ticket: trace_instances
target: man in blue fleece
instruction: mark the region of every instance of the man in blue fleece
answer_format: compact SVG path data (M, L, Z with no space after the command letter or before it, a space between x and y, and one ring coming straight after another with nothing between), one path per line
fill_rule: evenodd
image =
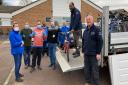
M84 85L99 85L99 73L98 62L101 58L101 55L100 55L102 47L103 39L102 41L102 37L101 33L102 34L99 28L94 25L93 16L89 15L88 15L86 19L87 23L87 27L84 32L83 34L82 45L82 51L84 54L84 60L85 76L86 84Z

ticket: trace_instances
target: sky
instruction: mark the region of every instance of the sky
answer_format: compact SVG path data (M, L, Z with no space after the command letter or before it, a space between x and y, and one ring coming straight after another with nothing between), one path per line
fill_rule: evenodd
M89 0L95 3L100 6L109 5L107 4L112 5L128 5L128 0ZM8 3L7 4L16 6L19 5L20 0L3 0L4 3ZM31 1L35 1L37 0L33 0Z
M18 5L20 0L3 0L3 3L6 3L10 5Z
M89 0L101 7L105 6L109 6L109 9L111 10L122 9L126 9L124 10L128 11L128 0Z
M95 3L100 6L105 6L106 5L111 6L115 6L119 5L117 6L122 5L128 5L128 0L89 0Z
M11 5L15 6L19 5L20 0L3 0L3 2L9 4L7 5ZM33 0L31 1L35 1L37 0Z

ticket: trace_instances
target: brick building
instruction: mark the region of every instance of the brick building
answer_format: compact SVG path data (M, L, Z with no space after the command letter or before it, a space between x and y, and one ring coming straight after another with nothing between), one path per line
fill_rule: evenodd
M37 20L41 20L42 22L46 22L47 25L50 23L45 21L50 18L53 17L59 21L60 20L65 18L66 20L66 17L69 21L70 19L70 12L68 6L69 2L72 1L73 1L78 9L80 9L82 17L82 22L84 23L85 16L88 14L92 14L94 17L95 22L98 16L99 14L100 16L102 12L101 8L90 2L86 0L39 0L35 2L27 5L27 6L22 7L18 7L12 8L14 7L9 7L2 9L2 10L0 8L0 21L1 19L0 26L1 24L0 29L4 30L4 32L10 31L9 30L10 27L11 29L11 22L14 21L18 22L21 28L23 28L23 27L26 21L27 22L28 22L32 25L30 26L35 26ZM5 12L1 11L4 10L4 9L8 9L9 10ZM9 11L10 8L11 11ZM5 20L7 21L4 21Z

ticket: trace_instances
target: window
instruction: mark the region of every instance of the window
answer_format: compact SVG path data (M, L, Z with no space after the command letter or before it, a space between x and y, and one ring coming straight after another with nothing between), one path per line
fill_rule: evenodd
M3 26L11 26L11 19L9 18L2 18L0 21L0 25Z
M66 22L70 22L70 17L55 17L55 21L61 22L66 21Z
M46 22L50 22L51 18L52 17L46 17Z

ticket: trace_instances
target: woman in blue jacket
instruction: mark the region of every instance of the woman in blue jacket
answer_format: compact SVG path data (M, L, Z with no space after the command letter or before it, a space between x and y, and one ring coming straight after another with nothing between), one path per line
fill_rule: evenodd
M11 54L13 55L15 64L15 73L16 81L19 82L23 82L23 79L20 78L24 76L20 73L19 73L21 65L22 55L24 49L23 48L24 43L19 33L19 27L17 23L14 23L12 31L9 33L9 37L11 48Z

